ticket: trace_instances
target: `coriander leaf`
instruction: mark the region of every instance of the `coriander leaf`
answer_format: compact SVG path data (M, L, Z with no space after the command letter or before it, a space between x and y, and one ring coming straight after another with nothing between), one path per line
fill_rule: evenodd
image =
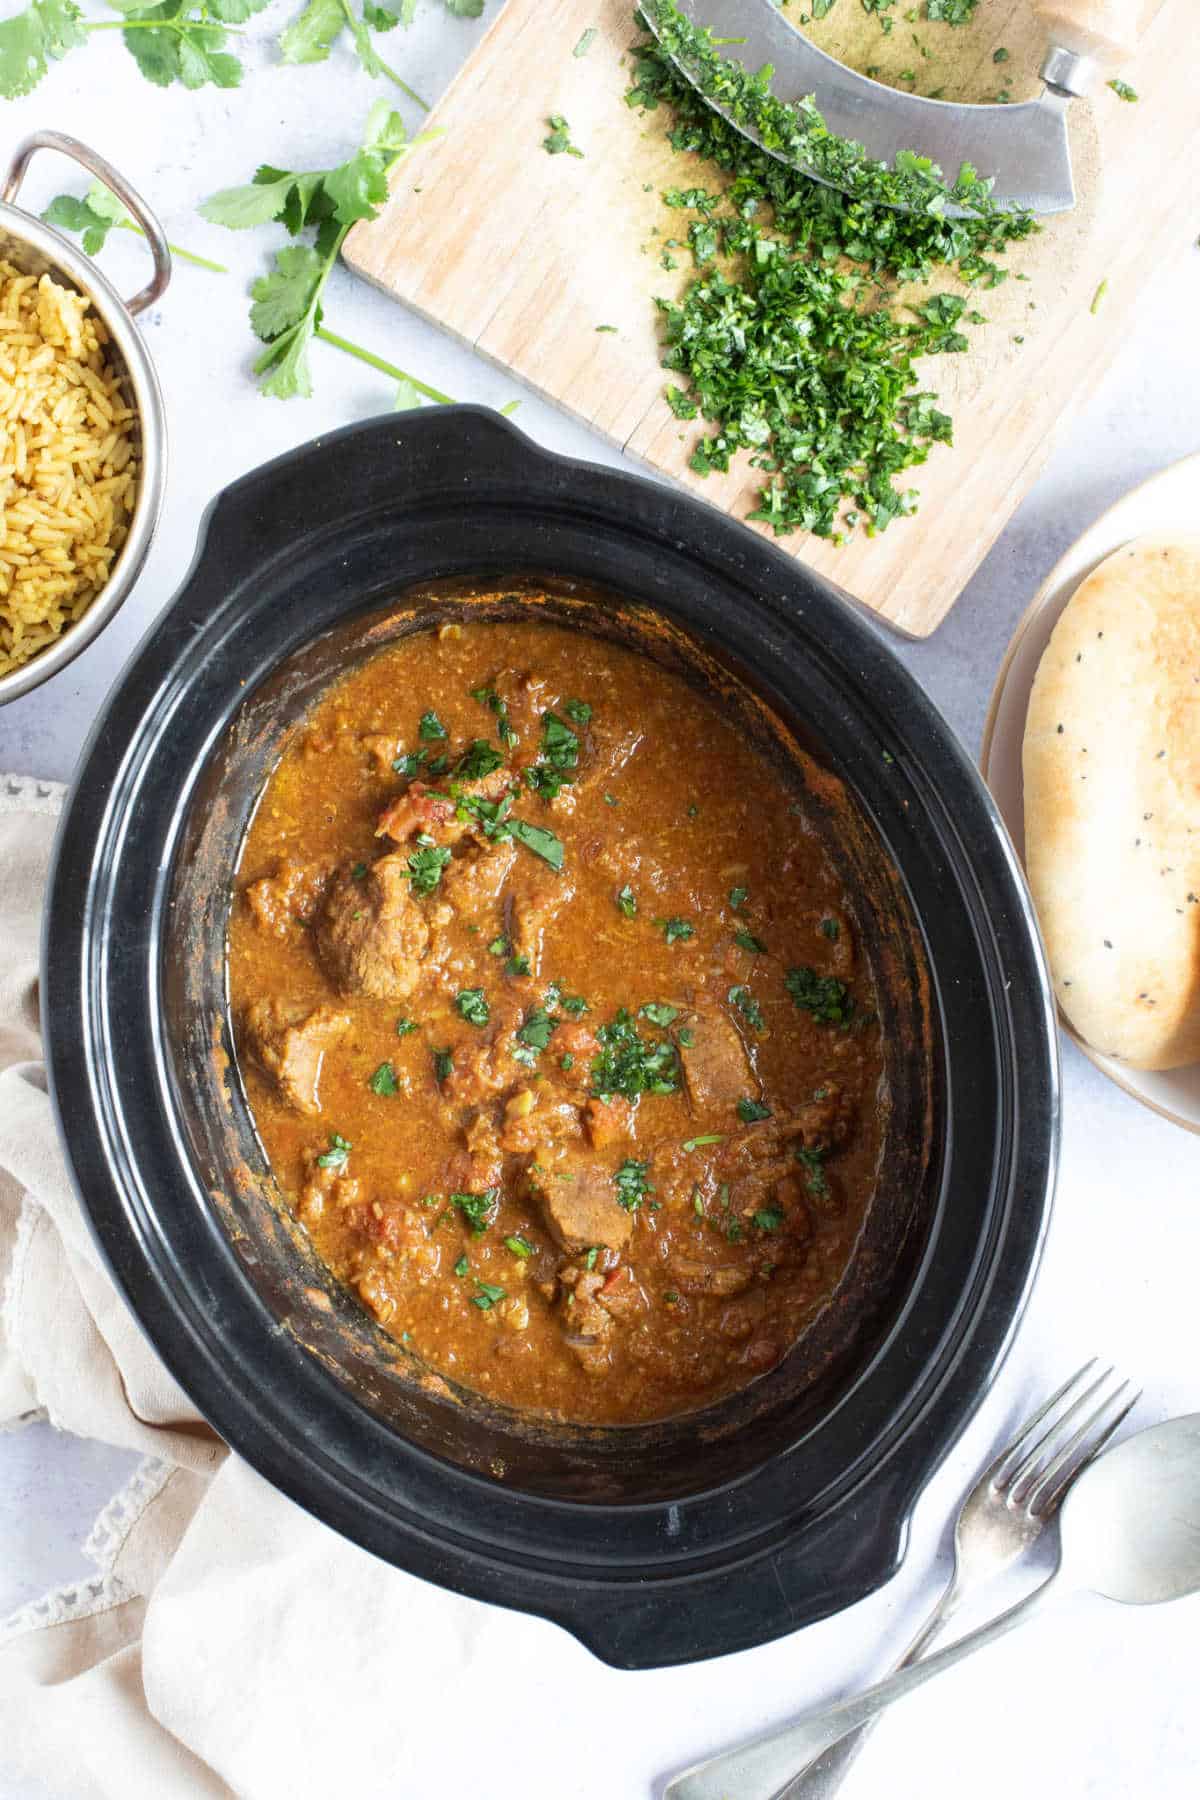
M317 1166L340 1171L346 1167L353 1144L336 1132L331 1132L329 1138L329 1149L316 1157Z
M546 122L550 127L550 132L542 141L543 148L551 155L566 153L577 158L582 158L584 153L570 141L570 129L567 121L562 114L550 115Z
M481 1192L454 1192L449 1195L449 1202L462 1213L474 1236L482 1236L497 1214L500 1191L499 1187L491 1187Z
M395 1028L397 1036L404 1037L419 1029L417 1022L403 1016L397 1019Z
M274 272L258 279L251 288L253 303L250 314L252 327L259 338L269 343L302 322L315 300L322 274L322 261L316 250L306 245L295 245L276 252Z
M742 1015L754 1031L759 1032L764 1031L764 1023L760 1008L748 987L739 983L729 989L727 999Z
M562 869L564 854L563 845L554 833L543 827L531 824L519 819L512 819L509 824L511 836L557 871Z
M531 970L530 959L526 954L512 956L505 968L505 974L511 977L517 978L530 976Z
M209 27L198 27L179 38L178 49L179 80L187 90L197 90L208 84L223 89L231 89L240 85L244 68L234 55L220 52L220 45L225 42L225 33ZM127 42L130 35L127 31L124 35Z
M678 941L687 941L695 936L694 928L687 920L674 916L667 918L655 918L654 925L663 931L666 943L670 945Z
M1117 96L1121 100L1128 103L1135 103L1139 100L1139 96L1133 87L1121 78L1115 77L1109 80L1106 84Z
M461 1015L471 1024L481 1027L488 1023L490 1016L490 1008L483 988L461 990L457 995L456 1004Z
M533 1051L540 1052L547 1048L556 1023L544 1008L535 1008L527 1014L524 1022L515 1035L519 1042Z
M359 220L369 220L377 217L377 209L387 198L386 165L374 151L364 149L326 175L323 184L325 194L333 206L334 216L339 226L347 227Z
M286 64L307 64L326 60L334 43L346 24L346 15L339 0L310 0L303 12L280 34L279 45L282 61Z
M769 1108L760 1102L752 1098L741 1098L736 1105L740 1119L748 1124L771 1118L771 1112Z
M763 1233L775 1233L784 1222L784 1213L776 1208L765 1208L756 1211L753 1215L753 1222Z
M513 1234L505 1237L503 1241L506 1248L521 1260L528 1260L533 1254L533 1247L522 1234Z
M205 9L210 16L219 20L224 24L239 25L263 10L270 4L270 0L205 0Z
M454 1071L453 1053L448 1047L447 1049L433 1052L435 1079L440 1083L445 1082Z
M743 928L734 933L734 941L739 947L756 954L766 954L766 945L748 930Z
M846 984L833 976L818 976L809 965L789 968L785 976L785 987L798 1008L810 1012L818 1022L842 1026L847 1025L854 1010L854 1002Z
M502 753L482 739L475 739L459 761L455 773L456 781L475 781L485 778L503 766L504 758Z
M58 229L81 233L83 248L90 257L100 255L112 226L117 222L94 209L88 200L64 194L55 197L41 216L45 221Z
M646 1018L649 1022L662 1028L668 1027L679 1015L679 1009L666 1003L648 1002L639 1009L639 1016Z
M590 49L598 33L596 27L589 27L583 32L573 48L572 54L574 58L582 58Z
M648 1179L648 1162L627 1159L614 1174L613 1179L617 1189L617 1201L627 1211L636 1212L643 1199L656 1192Z
M281 399L311 396L312 384L307 352L311 334L306 321L302 321L270 345L253 363L254 372L261 377L260 390L264 395Z
M597 1027L596 1035L601 1050L592 1061L590 1090L595 1098L608 1099L618 1093L636 1103L643 1093L670 1094L678 1090L679 1063L677 1052L669 1039L647 1040L639 1035L627 1010L622 1007L611 1022Z
M483 10L483 0L445 0L445 4L448 11L455 16L472 19L480 17Z
M472 1304L484 1311L490 1310L493 1306L506 1297L506 1290L502 1287L476 1280L476 1286L479 1291L472 1297ZM449 5L451 0L446 0Z
M563 704L563 710L573 722L582 726L589 724L593 713L593 709L590 703L572 697Z
M201 203L198 209L200 215L210 222L237 230L267 223L281 215L288 199L296 184L295 178L288 172L267 183L257 179L252 183L220 190Z
M370 1079L369 1086L374 1093L380 1096L394 1096L399 1090L393 1065L389 1061L385 1061L376 1070Z
M466 1253L463 1253L458 1259L453 1266L453 1271L456 1276L462 1278L468 1274L470 1265Z
M411 889L414 895L423 896L433 892L440 883L444 869L451 859L451 852L447 847L427 844L418 847L408 858L408 866Z
M681 1146L684 1151L690 1153L701 1147L707 1147L724 1141L724 1133L710 1133L693 1137L683 1141Z
M926 15L930 21L947 23L952 26L964 25L970 22L980 0L927 0Z
M395 28L400 22L400 15L377 5L372 4L370 0L364 0L363 9L363 19L371 29L381 33L385 33ZM411 12L406 22L411 23Z
M748 896L749 889L744 886L735 886L729 890L729 904L733 910L739 909Z
M67 51L86 43L86 34L80 23L81 11L69 0L33 0L26 10L0 22L0 97L18 98L31 92L47 71L49 61L61 59Z

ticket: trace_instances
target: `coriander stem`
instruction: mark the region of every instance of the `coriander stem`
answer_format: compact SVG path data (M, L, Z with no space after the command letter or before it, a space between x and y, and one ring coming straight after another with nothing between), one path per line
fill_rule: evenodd
M379 55L373 44L369 44L369 29L365 21L356 19L347 0L340 0L342 10L354 36L357 51L362 62L362 41L367 40L371 54L379 69L425 112L430 110L429 106Z
M339 349L398 381L407 381L425 397L442 404L455 404L453 397L425 383L393 364L322 326L318 326L314 335Z
M225 274L229 272L227 266L195 254L173 243L168 242L168 247L174 256L193 265L215 272ZM129 231L144 238L146 233L131 220L120 220L116 222L119 228Z
M232 36L246 35L240 29L221 24L217 21L205 19L180 22L168 19L146 20L122 20L82 23L82 29L86 32L139 29L170 30L183 37L185 25L203 25L218 29Z

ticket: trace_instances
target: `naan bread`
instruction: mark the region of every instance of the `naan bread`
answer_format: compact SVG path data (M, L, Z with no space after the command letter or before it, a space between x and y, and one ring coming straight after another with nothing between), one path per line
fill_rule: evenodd
M1141 537L1108 557L1079 587L1056 625L1033 684L1024 739L1025 863L1061 1007L1075 1029L1094 1049L1137 1067L1164 1070L1200 1060L1200 536Z

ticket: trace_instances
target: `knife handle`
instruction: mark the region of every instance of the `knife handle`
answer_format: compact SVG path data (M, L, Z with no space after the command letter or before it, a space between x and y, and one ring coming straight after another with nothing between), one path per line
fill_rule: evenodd
M1042 77L1048 84L1073 95L1085 94L1101 71L1135 55L1143 11L1142 0L1037 0L1037 11L1048 29L1049 47L1041 69Z

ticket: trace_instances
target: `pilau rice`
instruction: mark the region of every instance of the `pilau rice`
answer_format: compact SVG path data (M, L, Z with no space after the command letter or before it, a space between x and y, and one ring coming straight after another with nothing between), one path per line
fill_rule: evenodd
M48 274L29 276L0 259L0 676L17 668L51 644L82 615L107 583L113 562L127 534L138 488L133 416L105 350L110 338L87 297L57 284Z

